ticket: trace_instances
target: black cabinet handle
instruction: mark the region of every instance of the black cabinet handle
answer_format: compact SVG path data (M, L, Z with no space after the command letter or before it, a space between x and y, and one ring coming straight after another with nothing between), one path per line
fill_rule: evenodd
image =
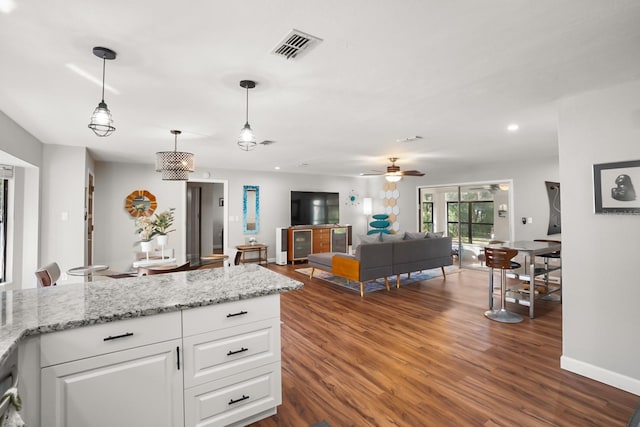
M241 349L239 350L233 351L229 351L227 354L228 356L240 353L247 351L248 351L248 348L241 347Z
M230 400L229 405L231 405L245 400L250 398L249 396L245 396L243 393L242 398L240 398L235 400L233 399Z
M248 314L248 312L246 311L241 311L237 313L231 313L226 316L228 318L243 315Z
M177 359L177 370L180 370L180 347L178 346L176 347Z
M108 341L126 337L133 336L134 334L130 332L128 332L123 334L114 336L109 336L103 339L103 341Z

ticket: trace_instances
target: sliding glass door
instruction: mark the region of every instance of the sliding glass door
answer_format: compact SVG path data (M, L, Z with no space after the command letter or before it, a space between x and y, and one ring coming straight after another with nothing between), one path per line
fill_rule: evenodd
M484 248L491 240L498 240L507 241L511 239L509 212L509 183L502 183L485 183L461 186L425 187L419 188L419 205L420 231L443 232L452 238L452 249L461 267L474 268L482 268L483 264L481 254Z

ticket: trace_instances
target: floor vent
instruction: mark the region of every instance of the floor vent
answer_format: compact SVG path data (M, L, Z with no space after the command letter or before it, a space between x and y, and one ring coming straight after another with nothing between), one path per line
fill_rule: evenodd
M272 51L273 54L289 59L293 59L297 58L314 47L322 41L322 39L305 33L298 30L292 29Z

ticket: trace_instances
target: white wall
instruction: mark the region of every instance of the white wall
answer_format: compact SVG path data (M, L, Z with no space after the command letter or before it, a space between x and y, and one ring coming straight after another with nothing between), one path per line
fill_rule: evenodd
M183 259L185 251L185 183L162 181L151 165L96 162L95 224L95 262L109 265L112 269L124 271L130 268L136 250L133 220L124 209L124 198L134 190L146 189L156 196L159 211L172 207L176 208L175 232L171 233L169 246L175 249L179 259ZM354 189L363 197L363 187L367 180L358 178L332 177L271 172L256 172L218 169L220 170L198 170L193 175L195 181L208 172L211 180L228 180L228 196L224 199L229 218L227 255L234 256L236 245L245 244L245 235L242 230L242 198L244 185L258 185L260 192L260 231L255 235L259 242L269 245L269 259L275 259L275 228L290 225L290 190L329 191L340 193L340 223L363 227L365 223L362 206L351 206L346 203L349 193Z
M545 185L545 181L559 181L559 165L558 158L532 160L534 161L518 160L515 154L512 163L505 164L485 165L458 170L434 170L421 177L404 177L398 184L400 195L398 199L400 212L399 216L400 228L406 231L414 231L418 229L418 187L466 184L493 182L507 182L512 181L511 193L513 198L513 204L509 203L509 214L514 227L514 240L529 240L547 237L547 232L549 217L549 204ZM520 222L522 217L529 217L533 218L533 223L524 225ZM560 239L562 235L554 234L551 238Z
M123 163L95 162L94 228L94 263L105 264L115 271L128 271L132 266L136 254L140 249L136 242L140 239L135 232L134 219L125 209L125 198L135 190L147 190L156 197L157 203L156 213L175 207L174 232L169 233L168 247L174 249L177 254L182 254L181 262L184 258L185 248L185 229L179 225L184 223L185 205L185 183L178 181L162 181L159 174L155 172L153 165L144 165Z
M73 147L48 144L44 144L43 151L42 180L41 209L40 223L41 227L40 250L42 264L57 262L62 272L66 271L72 268L85 265L85 242L86 238L85 227L85 182L87 155L85 147ZM68 279L63 278L58 282L65 283L83 281L84 277L75 277L70 275Z
M559 141L563 239L563 354L561 364L564 368L640 395L640 343L638 329L640 322L640 288L638 276L638 259L640 255L640 215L594 215L592 164L633 160L640 160L640 81L631 83L566 99L560 104L559 123ZM640 183L634 183L636 192L640 194Z
M36 282L34 273L40 264L38 249L40 207L40 166L42 162L42 143L35 138L7 116L0 111L0 163L17 166L15 176L12 184L14 189L10 208L9 217L8 260L7 272L9 281L6 285L8 289L16 289L24 287L36 287Z

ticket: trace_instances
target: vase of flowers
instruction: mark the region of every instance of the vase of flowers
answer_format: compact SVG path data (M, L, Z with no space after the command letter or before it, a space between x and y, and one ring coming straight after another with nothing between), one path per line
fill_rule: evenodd
M174 231L171 227L174 221L174 207L163 212L156 214L151 221L153 229L153 235L158 236L158 244L161 246L165 246L168 241L168 233Z
M152 239L154 234L154 230L151 218L145 216L141 216L136 218L135 222L136 232L139 236L140 240L139 240L142 251L147 253L151 251L153 246Z

